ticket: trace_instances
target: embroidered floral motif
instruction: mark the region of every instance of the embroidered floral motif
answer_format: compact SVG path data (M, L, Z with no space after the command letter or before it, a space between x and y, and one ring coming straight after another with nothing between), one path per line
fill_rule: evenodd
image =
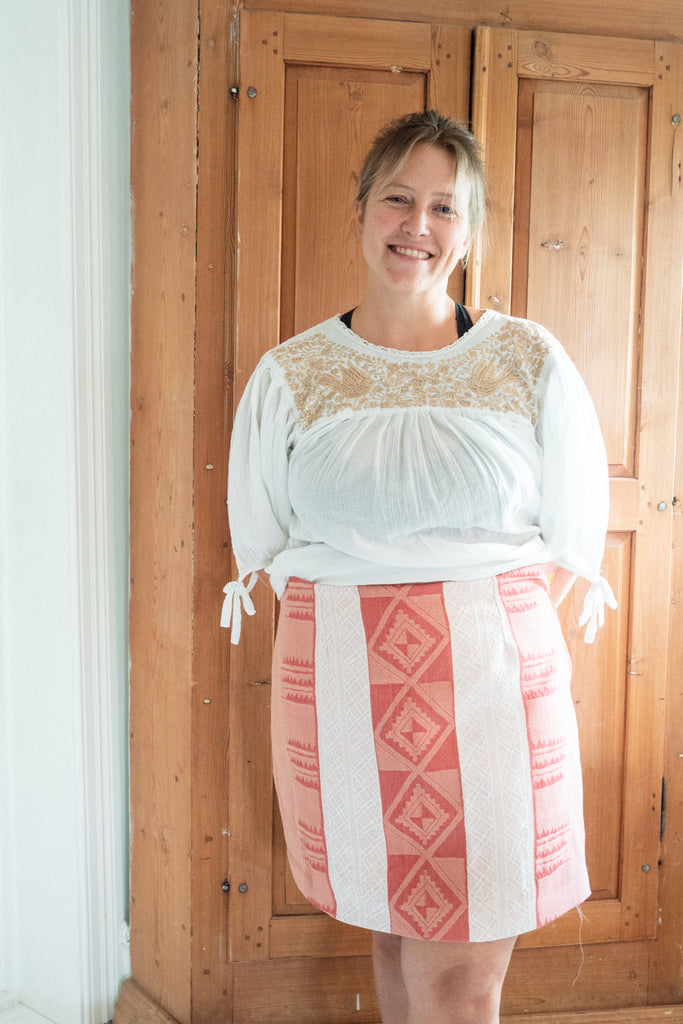
M538 414L536 388L549 348L533 324L512 320L468 349L449 351L442 359L404 360L388 358L383 354L375 355L369 346L367 353L346 345L319 331L304 335L274 350L271 355L283 371L296 405L300 428L305 431L317 420L348 411L418 407L483 408L502 413L517 414L535 424Z
M372 378L356 366L342 366L338 376L330 373L322 374L319 379L319 383L349 398L355 398L367 394L372 385Z

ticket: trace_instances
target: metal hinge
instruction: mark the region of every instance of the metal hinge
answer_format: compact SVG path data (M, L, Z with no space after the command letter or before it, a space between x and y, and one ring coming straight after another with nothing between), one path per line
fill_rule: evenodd
M664 839L666 827L666 811L667 793L666 780L664 776L662 779L661 801L660 824L660 843Z

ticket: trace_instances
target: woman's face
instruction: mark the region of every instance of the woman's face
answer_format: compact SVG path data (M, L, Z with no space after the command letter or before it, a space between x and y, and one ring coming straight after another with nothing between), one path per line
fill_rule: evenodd
M463 174L459 176L453 194L454 158L440 148L421 143L412 150L404 166L388 181L375 186L370 192L364 210L358 207L357 216L361 232L362 249L373 284L411 294L440 294L444 292L450 275L466 252L470 235L468 212L470 184Z

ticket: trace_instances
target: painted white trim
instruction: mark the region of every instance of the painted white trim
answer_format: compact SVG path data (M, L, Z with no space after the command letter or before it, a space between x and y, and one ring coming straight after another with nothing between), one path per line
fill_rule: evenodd
M82 978L88 989L82 1000L88 1011L87 1024L99 1024L113 1013L112 997L130 968L121 939L121 923L126 915L120 884L122 875L119 809L123 798L122 773L116 734L120 693L115 650L116 600L114 576L114 508L110 353L111 312L106 155L107 108L103 92L103 49L102 0L69 0L69 37L71 64L71 164L74 350L75 480L80 660L84 850L82 908Z
M121 367L128 362L129 222L127 5L100 0L31 0L0 9L2 53L0 116L0 187L0 392L0 984L0 1024L101 1024L111 1018L119 983L130 972L126 926L126 762L122 707L127 689L125 602L128 574L120 556L127 535L124 458L129 388ZM24 61L30 47L35 65Z

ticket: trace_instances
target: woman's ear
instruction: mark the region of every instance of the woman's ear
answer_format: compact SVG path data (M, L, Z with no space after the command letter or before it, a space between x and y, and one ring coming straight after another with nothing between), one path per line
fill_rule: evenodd
M361 233L363 224L364 216L364 206L361 202L357 201L355 205L355 219L357 230L359 234Z

